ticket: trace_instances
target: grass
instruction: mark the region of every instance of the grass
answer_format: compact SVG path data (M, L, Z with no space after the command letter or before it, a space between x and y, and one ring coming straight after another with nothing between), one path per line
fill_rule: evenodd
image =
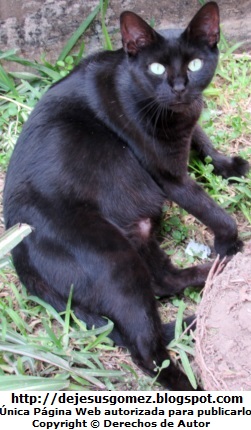
M47 304L35 297L28 296L24 287L20 285L9 257L5 258L5 266L0 275L0 318L1 322L0 339L0 389L69 390L107 389L111 390L128 389L141 390L157 388L155 381L142 374L132 363L128 354L114 347L108 337L113 323L107 322L107 327L87 331L84 323L76 318L70 307L70 298L65 312L60 314ZM77 64L84 53L85 47L82 41L78 53L72 54L72 48L81 37L96 15L100 12L105 46L108 50L113 48L105 23L105 16L108 5L108 0L101 2L75 32L59 55L55 64L51 64L44 58L39 62L31 62L16 55L16 51L0 52L0 61L5 60L6 67L0 66L0 167L3 177L11 154L22 127L33 107L51 84L66 75ZM222 52L220 64L213 82L205 92L205 109L201 118L201 124L218 149L230 155L239 154L249 160L251 153L251 98L248 90L251 86L251 76L250 55L243 53L235 54L237 46L229 47L223 37L221 43ZM245 241L251 237L251 174L246 178L240 178L234 184L215 175L209 158L204 164L195 158L191 161L190 172L215 200L236 218L239 226L240 235ZM189 256L184 252L190 239L203 243L212 244L212 236L208 230L183 210L174 205L167 204L163 211L162 230L162 247L180 267L200 261L198 257ZM169 347L174 355L180 359L184 368L192 383L196 384L188 357L193 355L191 335L181 334L181 320L185 310L184 301L177 297L172 300L173 306L162 303L161 308L163 319L170 319L170 313L177 319L175 337ZM186 293L186 307L191 307L201 299L198 291L188 289ZM25 72L11 73L7 71L9 61L25 66Z
M0 300L1 323L0 334L0 384L2 389L19 388L45 390L52 389L57 390L61 389L68 390L84 390L92 388L99 389L114 389L111 379L121 379L123 375L122 370L105 369L98 352L104 348L111 351L113 349L111 342L107 336L113 327L111 322L101 329L86 330L85 324L77 319L70 309L70 301L64 314L58 314L53 308L36 297L28 296L24 288L17 287L14 281L10 282L6 277L6 284L4 280L1 287ZM72 317L73 322L69 324Z

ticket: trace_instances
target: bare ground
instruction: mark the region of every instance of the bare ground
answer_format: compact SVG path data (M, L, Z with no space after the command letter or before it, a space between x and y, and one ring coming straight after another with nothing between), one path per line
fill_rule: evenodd
M206 390L251 390L251 323L250 325L251 311L251 240L246 245L243 253L238 253L227 265L222 272L221 265L214 265L205 287L202 300L197 311L196 360L203 385Z

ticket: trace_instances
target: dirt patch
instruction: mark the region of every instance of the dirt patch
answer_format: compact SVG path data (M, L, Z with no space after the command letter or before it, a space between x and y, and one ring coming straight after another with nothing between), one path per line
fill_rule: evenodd
M196 339L196 360L204 389L209 390L251 390L251 296L251 241L246 244L243 253L238 253L227 265L222 272L222 264L215 264L208 278L204 291L202 301L198 308L197 313L198 317Z

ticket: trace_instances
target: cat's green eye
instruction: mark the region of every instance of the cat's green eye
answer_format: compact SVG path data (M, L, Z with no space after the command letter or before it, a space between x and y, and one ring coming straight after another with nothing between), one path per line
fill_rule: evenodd
M188 69L193 72L199 71L202 67L203 65L203 61L200 59L195 59L191 61L188 65Z
M165 71L165 67L162 64L158 63L153 63L149 65L149 69L153 74L158 75L163 75Z

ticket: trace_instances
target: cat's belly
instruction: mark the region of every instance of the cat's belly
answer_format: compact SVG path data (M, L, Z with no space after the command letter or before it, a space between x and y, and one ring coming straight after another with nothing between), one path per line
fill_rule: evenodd
M153 228L153 222L150 218L146 218L134 222L133 224L129 225L127 225L123 232L127 237L137 239L141 242L143 241L143 242L148 240L152 232Z
M151 231L152 225L150 218L148 218L146 219L140 220L138 223L138 228L140 236L144 239L148 239L150 235Z

